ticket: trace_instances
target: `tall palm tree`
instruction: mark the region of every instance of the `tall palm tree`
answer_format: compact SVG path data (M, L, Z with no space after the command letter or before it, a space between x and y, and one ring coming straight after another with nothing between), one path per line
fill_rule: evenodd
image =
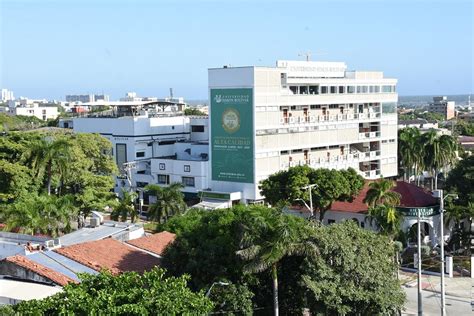
M395 182L387 179L381 179L374 182L369 183L369 189L364 200L370 207L374 207L380 204L385 204L389 206L396 206L400 204L400 194L391 190L395 187Z
M65 176L67 169L67 165L70 160L71 155L69 142L63 139L52 140L40 139L32 144L31 146L25 154L25 158L29 161L36 177L43 177L46 172L46 188L49 196L51 193L51 181L54 173L58 173L61 178Z
M137 194L134 192L130 192L122 189L122 197L119 202L113 210L111 214L111 219L116 221L120 219L124 223L127 219L129 215L132 223L136 221L137 215L137 211L135 207L135 201L137 198Z
M456 141L451 135L443 135L439 136L433 129L423 135L422 142L424 145L424 162L427 169L428 167L432 175L431 188L437 189L438 185L438 175L443 168L447 168L449 165L453 164L457 156L457 150L458 146Z
M158 185L150 184L145 187L145 191L151 195L156 197L156 202L150 206L148 212L151 219L160 223L162 219L166 222L169 217L174 215L181 214L186 208L186 204L184 201L184 196L181 190L184 186L180 183L173 183L166 187L162 187Z
M285 220L285 216L275 209L259 210L252 219L257 225L252 225L254 229L244 228L245 230L242 242L243 249L236 252L237 255L248 262L243 268L245 273L259 273L267 270L271 270L273 293L274 315L279 315L278 292L278 264L284 257L295 255L305 255L316 256L318 252L317 248L313 243L297 232L291 221ZM258 232L254 231L255 227L259 227Z
M421 134L418 128L404 128L399 131L398 149L400 160L401 165L405 171L406 179L409 181L411 174L416 178L422 170L423 166L423 144L421 140Z

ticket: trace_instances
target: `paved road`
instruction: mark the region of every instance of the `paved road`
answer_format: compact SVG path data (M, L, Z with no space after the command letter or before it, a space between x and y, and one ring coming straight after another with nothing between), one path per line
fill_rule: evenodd
M466 278L445 278L446 282L446 311L447 315L461 316L464 315L474 315L474 305L470 305L474 297L474 279ZM423 276L422 281L422 286L424 290L422 291L423 301L423 315L440 315L441 298L440 291L440 278L435 276ZM407 295L407 301L405 305L405 311L402 315L417 315L418 307L418 298L416 282L416 276L412 274L405 274L400 278L408 283L403 287Z

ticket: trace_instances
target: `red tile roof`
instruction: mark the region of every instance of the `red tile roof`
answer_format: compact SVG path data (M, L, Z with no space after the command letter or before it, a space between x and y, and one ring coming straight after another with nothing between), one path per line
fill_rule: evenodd
M171 244L176 239L176 234L165 231L159 233L144 237L128 241L127 243L134 246L156 254L161 255L169 244Z
M432 206L438 204L437 200L433 197L430 192L413 184L402 181L397 181L395 187L391 190L397 192L401 195L400 207L423 207ZM368 206L363 202L369 189L367 181L364 187L352 202L343 202L337 201L332 204L331 209L333 211L337 211L355 213L364 213L368 211Z
M77 283L72 279L63 274L30 260L23 256L15 255L16 256L11 256L4 259L7 262L13 263L26 269L36 273L50 280L59 285L64 286L70 282Z
M160 264L160 259L144 252L133 248L112 238L78 244L73 245L57 249L55 251L67 257L93 269L97 271L105 269L115 274L127 271L135 271L141 273L154 267Z

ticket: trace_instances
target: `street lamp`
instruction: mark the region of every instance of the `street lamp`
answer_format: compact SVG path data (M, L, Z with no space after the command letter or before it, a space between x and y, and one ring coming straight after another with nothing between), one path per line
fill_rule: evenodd
M434 190L434 196L440 199L440 228L441 242L440 246L441 266L441 314L442 316L446 315L445 298L445 267L444 246L444 201L448 196L452 196L456 199L459 197L455 194L448 194L445 196L443 196L443 190Z
M223 286L227 286L230 284L226 282L222 282L221 281L217 282L214 282L204 296L209 297L212 289L215 285Z

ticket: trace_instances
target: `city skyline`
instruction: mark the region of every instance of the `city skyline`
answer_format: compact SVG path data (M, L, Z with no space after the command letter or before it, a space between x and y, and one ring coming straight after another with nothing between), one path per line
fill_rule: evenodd
M306 1L292 3L263 1L257 4L246 1L231 1L223 3L204 1L197 3L187 1L154 3L140 0L137 4L126 1L111 2L71 1L64 3L56 1L11 1L3 0L0 7L1 26L0 51L0 87L15 91L15 95L36 98L63 99L68 94L106 93L116 100L130 90L142 96L167 96L172 86L175 95L191 99L207 99L207 69L225 65L240 66L255 65L274 66L277 59L304 60L304 52L311 51L313 60L346 62L349 69L380 70L388 77L399 78L398 91L400 95L442 95L465 94L474 91L472 38L473 22L471 1L418 1L414 2L398 1L353 3L345 1L311 3Z

